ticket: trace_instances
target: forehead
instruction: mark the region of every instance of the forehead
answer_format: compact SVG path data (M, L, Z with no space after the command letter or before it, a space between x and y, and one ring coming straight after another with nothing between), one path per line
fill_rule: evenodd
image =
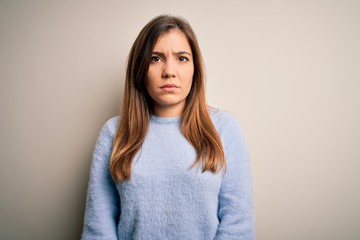
M187 36L181 30L177 29L173 29L160 35L155 44L154 49L155 50L164 50L168 49L179 50L184 50L191 51L191 49Z

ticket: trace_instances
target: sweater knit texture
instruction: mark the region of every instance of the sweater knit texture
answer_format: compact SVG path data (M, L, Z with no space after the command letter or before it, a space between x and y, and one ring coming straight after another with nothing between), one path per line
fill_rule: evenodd
M213 173L209 171L202 173L201 167L190 167L196 159L196 151L181 133L180 128L180 117L165 118L152 116L144 143L132 161L132 174L130 180L123 182L114 182L110 176L109 163L115 133L119 117L113 117L105 123L99 135L93 155L88 190L82 239L87 240L98 239L104 240L129 239L144 240L183 240L187 239L200 240L223 240L239 239L250 240L254 239L252 190L250 164L242 131L235 117L230 113L210 108L209 113L214 125L220 136L225 153L226 161L226 170L218 173Z

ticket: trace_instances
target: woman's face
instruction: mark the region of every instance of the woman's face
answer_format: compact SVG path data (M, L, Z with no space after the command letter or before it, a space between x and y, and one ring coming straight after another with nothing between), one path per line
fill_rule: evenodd
M153 100L153 110L155 115L165 117L180 116L184 107L186 98L190 91L194 72L194 66L191 48L185 34L179 30L175 29L161 35L158 39L154 47L151 58L149 69L147 74L147 78L145 83L147 91Z

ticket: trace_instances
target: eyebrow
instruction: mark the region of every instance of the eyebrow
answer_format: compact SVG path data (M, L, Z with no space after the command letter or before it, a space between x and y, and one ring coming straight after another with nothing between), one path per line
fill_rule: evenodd
M173 55L179 55L186 54L190 56L192 55L188 52L186 51L180 51L178 52L173 52ZM156 54L163 57L166 55L164 53L157 51L155 51L151 54Z

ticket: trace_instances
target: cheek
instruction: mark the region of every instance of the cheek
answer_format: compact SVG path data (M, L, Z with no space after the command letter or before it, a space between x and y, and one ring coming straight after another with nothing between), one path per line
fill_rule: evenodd
M146 76L145 83L146 88L148 91L154 86L155 80L154 82L154 77L151 71L148 71L147 78Z
M147 95L152 99L154 98L154 88L149 79L148 77L145 81L145 87Z
M187 78L189 87L191 88L193 80L194 75L194 71L195 70L191 69L188 71Z

